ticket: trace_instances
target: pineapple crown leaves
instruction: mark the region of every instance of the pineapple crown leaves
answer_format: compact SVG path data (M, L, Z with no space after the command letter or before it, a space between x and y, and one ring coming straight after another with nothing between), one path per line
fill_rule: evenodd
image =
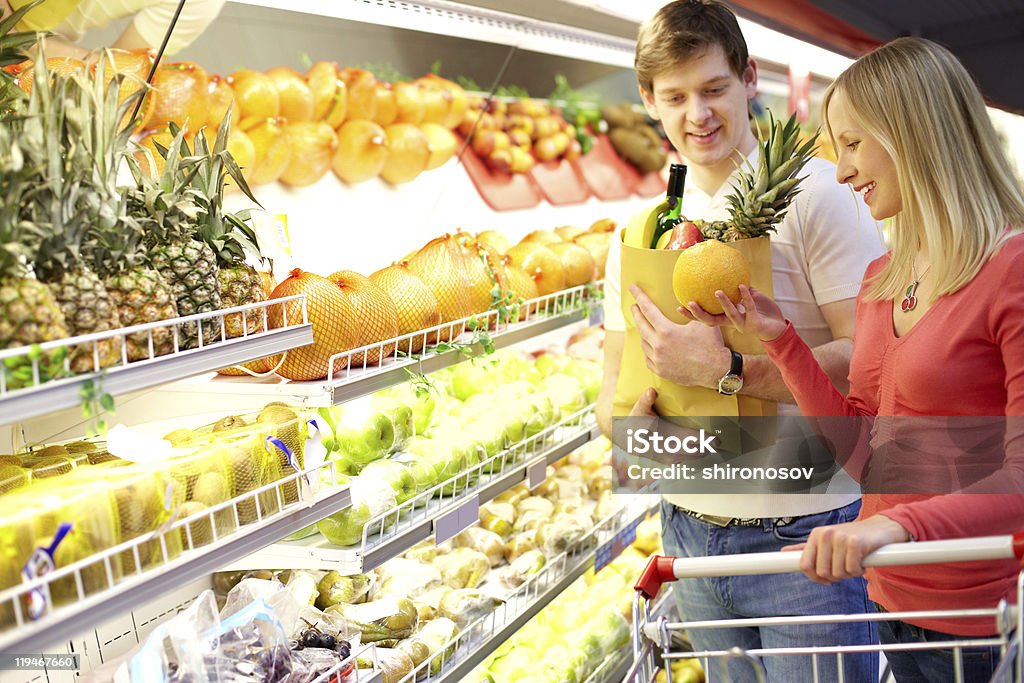
M119 122L133 102L130 98L119 105L120 78L107 81L104 76L108 55L101 53L96 72L81 71L64 76L48 74L43 45L35 66L35 83L21 127L21 136L33 167L34 178L26 194L21 218L38 226L44 235L35 259L37 274L44 280L59 278L66 270L90 263L90 240L93 233L123 230L127 219L122 199L116 185L117 168L126 148L130 132L119 128Z
M232 265L244 260L247 252L259 257L260 252L255 232L249 224L251 213L247 210L226 214L223 209L223 200L227 179L231 178L248 199L262 208L254 196L233 156L227 148L227 143L230 133L230 120L231 112L230 107L219 125L213 147L209 146L204 130L200 130L195 139L195 153L193 158L197 172L190 180L190 186L195 191L201 211L198 236L213 249L220 265Z
M739 166L740 172L731 194L727 198L732 223L739 232L751 237L763 236L785 217L788 206L800 191L798 186L806 177L797 175L816 150L817 132L801 145L799 138L800 127L794 114L785 122L778 120L769 112L769 129L767 137L759 135L759 152L756 167L748 161Z

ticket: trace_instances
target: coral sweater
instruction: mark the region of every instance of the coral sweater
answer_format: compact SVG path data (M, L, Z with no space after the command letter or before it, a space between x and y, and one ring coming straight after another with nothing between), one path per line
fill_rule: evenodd
M880 423L895 422L879 416L906 416L900 424L920 424L923 416L1007 416L1002 471L968 487L969 492L946 495L910 495L905 487L891 493L864 493L861 519L881 513L902 525L918 541L1006 534L1024 529L1024 494L1024 460L1024 421L1009 416L1024 416L1024 287L1020 286L1024 265L1024 234L1009 239L969 284L951 295L941 297L905 335L897 338L892 327L893 302L866 300L863 287L857 302L856 327L847 398L837 391L791 325L782 336L764 345L806 416L842 416L847 426L861 418L875 423L869 438L876 445ZM1020 567L1014 560L868 569L869 596L889 611L994 607L1003 597L1015 603L1015 584ZM996 632L993 618L975 619L912 619L907 621L923 627L964 636L990 635ZM865 282L880 271L889 258L885 255L868 266ZM907 451L915 457L936 457L930 447Z

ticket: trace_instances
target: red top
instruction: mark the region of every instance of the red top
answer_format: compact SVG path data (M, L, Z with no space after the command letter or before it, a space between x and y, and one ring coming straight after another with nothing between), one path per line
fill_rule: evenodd
M851 390L847 398L837 391L791 325L781 337L764 345L770 358L778 365L804 416L845 416L841 422L848 427L853 417L900 416L1024 416L1024 288L1020 285L1024 266L1024 234L1010 238L970 283L952 295L942 296L902 338L894 335L892 300L874 301L864 299L865 285L857 300L856 331L849 376ZM898 522L918 541L1007 534L1024 529L1024 495L987 493L993 491L1024 491L1024 419L988 421L988 434L1006 425L1004 443L993 443L1004 463L1002 470L966 487L972 494L908 495L912 482L907 480L892 493L864 493L861 520L880 513ZM869 596L890 611L994 607L1001 598L1014 599L1019 563L1011 560L869 569ZM937 422L906 417L901 420L865 419L860 436L873 447L858 451L878 453L878 443L898 439L905 453L929 457L928 467L936 470L933 435L907 437L906 426ZM907 620L919 626L960 635L989 635L996 632L993 618ZM885 255L868 266L864 282L880 271L889 258ZM945 445L964 450L944 425ZM847 462L847 470L859 470L866 457ZM959 426L965 418L940 422Z

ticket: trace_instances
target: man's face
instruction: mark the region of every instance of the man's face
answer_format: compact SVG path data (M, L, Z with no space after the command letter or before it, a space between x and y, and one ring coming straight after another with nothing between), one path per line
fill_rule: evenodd
M748 102L756 95L757 79L755 63L750 59L742 78L738 77L730 67L723 49L717 45L712 45L690 58L656 75L653 81L653 94L641 89L641 94L648 112L652 117L661 121L669 139L690 165L714 167L730 159L739 149L745 138L752 135L748 118Z

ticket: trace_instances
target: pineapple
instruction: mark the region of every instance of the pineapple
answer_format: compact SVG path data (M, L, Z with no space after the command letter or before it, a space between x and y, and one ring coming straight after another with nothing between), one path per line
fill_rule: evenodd
M68 336L64 316L52 293L47 287L30 276L27 265L43 237L35 226L19 220L19 211L33 179L18 142L18 131L13 129L14 121L0 120L0 349L20 347L57 340ZM8 389L35 384L31 364L26 357L18 357L0 366ZM45 353L40 360L40 381L62 374L61 353Z
M769 113L769 132L767 140L761 139L757 165L741 169L733 192L728 196L730 221L697 222L706 238L728 242L767 235L785 216L788 206L799 191L798 186L803 179L797 175L815 151L816 136L800 144L801 132L794 113L787 122L777 121Z
M249 222L249 211L227 214L223 213L223 199L225 183L229 176L248 198L258 205L237 164L227 149L230 121L230 110L219 125L213 148L209 148L204 131L200 131L196 137L195 152L198 161L197 172L192 177L190 186L196 197L200 210L198 238L210 246L215 254L219 268L219 289L222 307L227 308L264 301L268 298L262 274L244 261L248 253L259 257L257 238ZM242 315L238 313L225 316L225 331L227 339L257 333L263 325L260 310L246 313L244 329Z
M133 157L128 159L137 186L128 190L129 212L143 224L149 263L163 278L172 290L178 314L184 316L215 311L222 308L218 286L218 269L215 255L206 243L195 238L200 208L187 185L194 172L195 159L190 155L182 130L175 129L175 135L168 148L159 150L165 159L163 171L157 179L147 176ZM189 349L198 345L199 327L195 322L182 325L182 346ZM215 319L202 322L204 346L220 337L219 323Z
M118 133L118 88L106 88L101 79L76 75L69 79L47 77L45 60L40 59L38 81L51 86L33 88L26 114L40 125L26 125L20 139L34 171L30 201L23 206L22 219L36 226L43 238L34 257L36 276L50 287L60 306L71 335L83 335L119 328L121 324L113 303L101 279L88 267L83 255L83 246L90 226L112 219L110 208L120 202L112 174L117 160L127 144L128 132ZM71 369L76 372L90 372L116 364L120 357L120 339L113 338L71 349Z

